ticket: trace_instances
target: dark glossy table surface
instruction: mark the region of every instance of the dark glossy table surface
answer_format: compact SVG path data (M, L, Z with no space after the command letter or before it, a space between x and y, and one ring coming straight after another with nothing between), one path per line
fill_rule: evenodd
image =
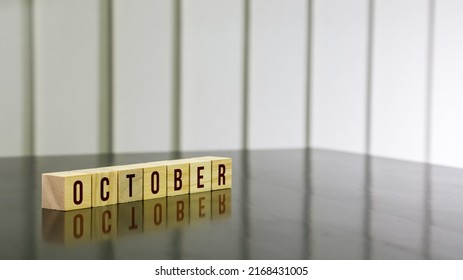
M0 259L463 259L463 170L345 153L319 150L275 150L269 151L135 154L119 155L0 158ZM197 212L197 197L189 196L117 205L111 208L96 208L79 211L61 212L41 209L41 188L40 175L45 172L154 161L201 155L231 156L233 160L233 184L231 192L223 193L227 198L224 209L217 203L218 194L211 193L205 198L207 215L200 217ZM178 200L185 211L178 216ZM156 208L162 215L152 216Z

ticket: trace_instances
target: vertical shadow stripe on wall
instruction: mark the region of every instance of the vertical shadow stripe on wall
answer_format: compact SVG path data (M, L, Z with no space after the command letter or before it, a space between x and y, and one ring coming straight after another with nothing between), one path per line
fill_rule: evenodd
M25 19L27 21L25 25L26 27L26 51L28 67L27 78L27 84L28 100L26 100L27 107L25 119L25 133L24 135L27 140L25 141L24 154L27 155L35 155L35 122L34 124L35 110L34 83L35 83L34 58L34 35L34 0L27 0L27 5Z
M113 48L113 19L114 13L112 0L102 0L100 3L100 36L99 57L100 63L99 68L100 79L99 83L100 89L100 102L99 106L100 110L99 119L100 123L99 136L99 152L105 154L113 152L113 104L114 106L113 99Z
M243 0L243 52L242 71L243 71L242 80L243 86L242 84L243 104L242 129L242 148L247 151L248 147L248 128L249 92L249 59L250 37L249 27L250 21L250 0Z
M305 125L306 132L306 136L305 134L306 139L305 143L307 148L311 148L311 112L312 90L312 69L313 71L312 63L313 47L312 49L313 43L313 24L314 20L313 19L314 14L313 11L314 6L313 1L315 0L308 0L307 5L307 14L306 16L307 24L306 57L307 60L306 65L306 112L305 116L306 126Z
M433 89L433 83L434 65L433 61L434 57L434 45L435 15L435 0L429 0L428 15L428 25L427 58L426 56L427 62L426 92L425 125L425 162L430 164L431 160L431 146L432 124L432 111Z
M371 118L372 114L371 110L372 106L372 87L373 67L374 29L374 18L375 0L368 0L367 11L368 20L366 28L367 28L367 46L366 73L366 85L365 112L366 113L365 120L365 153L370 156L371 153Z
M173 61L172 94L172 140L173 141L172 150L175 152L179 152L181 143L181 118L180 113L181 88L182 50L182 0L173 0L173 17L172 21L173 25L173 43L174 49L172 61Z

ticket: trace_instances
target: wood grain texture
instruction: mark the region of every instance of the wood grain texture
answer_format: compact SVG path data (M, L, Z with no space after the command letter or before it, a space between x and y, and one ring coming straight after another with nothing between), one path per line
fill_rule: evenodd
M143 218L144 232L148 232L162 230L166 229L167 223L167 201L166 197L162 197L164 198L152 199L143 202Z
M224 190L216 191L211 192L212 200L212 219L221 219L230 217L231 215L232 208L231 207L231 190L227 189Z
M138 201L143 199L143 168L139 167L130 166L124 167L117 167L118 179L118 203L124 203L129 202Z
M200 193L194 193L190 195L190 224L193 224L201 222L211 220L211 192L202 192Z
M143 200L147 200L152 199L166 197L167 195L167 167L165 162L155 162L143 164Z
M59 172L42 174L42 208L60 210L64 211L87 208L92 206L91 199L92 195L91 188L91 175L84 173L72 171L65 172Z
M168 210L167 215L167 228L173 228L181 227L189 225L189 213L190 209L189 204L189 195L180 195L182 196L167 197L167 206Z
M179 160L177 161L171 161L167 162L167 196L172 196L188 194L189 192L189 163L184 160Z

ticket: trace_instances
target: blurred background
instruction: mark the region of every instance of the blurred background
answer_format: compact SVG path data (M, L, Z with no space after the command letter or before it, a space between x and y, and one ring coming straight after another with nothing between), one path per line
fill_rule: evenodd
M0 157L32 155L54 155L257 149L319 148L458 167L463 167L463 74L463 1L453 0L55 0L0 0Z

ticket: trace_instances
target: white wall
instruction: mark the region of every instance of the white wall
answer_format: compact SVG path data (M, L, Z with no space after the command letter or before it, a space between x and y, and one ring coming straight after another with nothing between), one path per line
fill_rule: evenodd
M379 156L396 158L415 161L425 161L426 98L427 48L428 2L420 0L377 0L374 9L373 70L372 79L373 85L372 92L371 137L371 154Z
M361 153L369 152L377 156L463 167L463 132L457 128L463 117L461 110L463 85L458 73L463 72L463 36L459 32L463 23L459 16L463 6L456 0L429 1L417 0L311 0L249 0L249 9L246 14L246 1L222 0L198 0L180 1L180 17L176 18L175 1L163 0L113 1L111 6L109 1L72 0L14 1L0 1L0 131L1 135L0 156L98 153L111 151L118 152L170 151L176 148L176 134L180 140L179 149L187 150L242 149L244 144L251 149L310 147ZM180 24L179 53L175 48L175 24ZM180 99L176 100L174 93L176 80L180 81ZM245 16L249 13L249 26L245 26ZM173 63L178 60L180 64L177 73Z
M463 25L463 18L460 16L463 11L463 2L454 0L442 0L436 1L435 30L433 69L434 76L432 91L431 128L432 126L431 149L431 162L435 164L447 165L463 167L463 130L459 128L459 124L463 119L463 80L460 75L463 71L463 34L461 34L461 28Z
M99 121L100 97L99 28L99 14L100 10L99 1L87 0L45 0L34 2L34 66L35 134L35 151L37 155L76 154L90 154L99 152Z
M250 149L304 147L306 143L306 123L305 119L306 101L306 58L307 52L306 48L307 36L307 1L301 0L251 0L250 39L249 108L248 145Z
M30 140L31 127L30 108L31 87L30 70L29 38L30 30L28 15L30 8L26 0L5 0L0 2L0 136L0 156L17 156L30 154L32 144Z
M182 10L182 61L181 84L181 150L203 150L238 149L242 148L243 96L242 91L243 47L243 2L232 0L196 0L192 1L183 1Z
M114 152L130 152L167 151L172 149L173 133L174 128L172 116L173 100L172 96L173 86L173 69L172 64L174 52L173 47L173 1L167 0L142 0L138 1L122 0L113 2L113 130Z
M310 145L315 148L332 149L360 153L366 152L366 138L367 68L367 40L368 0L316 0L313 4L313 17L312 86L312 92L310 112Z

